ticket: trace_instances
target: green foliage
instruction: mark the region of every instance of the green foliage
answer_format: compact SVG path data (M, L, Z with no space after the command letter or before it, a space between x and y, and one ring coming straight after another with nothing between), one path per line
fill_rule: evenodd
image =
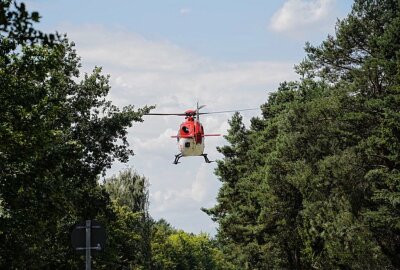
M5 54L16 49L16 47L20 45L35 44L39 42L43 44L53 44L60 40L60 36L57 34L45 34L33 27L33 23L38 23L40 19L39 12L28 12L24 3L19 4L15 1L9 0L2 0L0 3L0 37L1 39L0 54Z
M126 206L133 212L140 212L147 215L148 207L148 188L149 184L147 179L131 169L128 169L120 172L118 176L114 176L105 180L104 186L106 190L110 195L111 199L116 201L120 205Z
M108 224L108 233L109 237L108 244L105 254L100 258L98 268L101 265L106 269L117 266L124 266L130 269L150 269L151 259L151 227L152 221L148 212L148 180L141 176L131 169L120 172L118 176L114 176L105 180L104 187L112 201L112 210L116 217Z
M61 268L68 262L73 268L78 262L70 247L69 238L71 226L78 221L99 216L108 217L112 216L108 195L97 185L98 175L110 167L115 159L125 162L132 153L126 139L126 129L131 126L132 121L141 121L141 116L150 109L145 108L135 111L131 105L120 110L105 99L109 91L108 77L102 75L99 67L79 80L79 59L68 39L60 37L49 42L49 38L34 29L32 24L40 19L37 13L28 13L23 4L13 6L9 1L2 1L0 8L0 104L0 164L0 199L1 203L0 224L0 268L23 269Z
M213 269L217 270L221 269L234 269L232 265L228 264L224 259L221 252L207 234L202 233L198 235L188 234L181 230L174 230L169 224L163 220L160 220L153 225L153 238L152 243L153 265L153 269L200 270Z
M400 5L398 1L357 0L349 16L337 24L336 36L330 36L318 48L307 44L306 49L308 57L295 68L301 77L300 81L282 83L277 92L271 94L266 104L262 105L263 119L253 119L250 129L244 128L239 115L234 115L230 123L231 129L227 137L229 145L219 148L224 157L218 164L216 172L222 183L215 207L205 210L219 225L218 240L222 244L225 256L240 269L400 269L399 184L400 122L399 61Z

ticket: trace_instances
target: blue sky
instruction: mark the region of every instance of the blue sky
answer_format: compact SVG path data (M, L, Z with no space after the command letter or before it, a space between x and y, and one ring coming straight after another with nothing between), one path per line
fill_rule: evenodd
M267 101L268 93L277 89L280 82L298 79L292 68L306 56L303 49L306 41L319 45L329 33L333 35L336 19L344 17L350 11L352 2L347 0L255 0L247 1L233 0L171 1L93 0L31 0L26 2L29 10L38 10L43 18L38 28L45 30L66 33L76 44L77 53L82 57L82 72L89 72L95 66L102 66L104 73L109 74L111 87L110 99L120 106L131 104L139 107L148 104L157 104L156 112L181 112L194 107L197 101L208 106L203 110L214 111L257 107ZM179 166L172 165L173 158L177 151L176 142L169 137L175 134L182 119L173 117L147 117L142 124L135 124L129 131L129 141L136 154L128 164L117 164L110 170L109 175L116 173L127 166L131 166L150 180L150 214L155 218L164 218L177 228L196 233L202 231L214 234L217 226L199 208L213 206L220 184L213 172L216 164L205 164L202 158L184 158ZM208 115L202 119L206 132L227 134L229 114ZM222 158L215 148L226 143L223 138L209 138L206 143L206 151L212 160ZM247 124L251 117L259 115L259 111L243 112L244 119Z
M66 24L80 25L87 24L100 24L110 28L118 27L150 39L157 39L166 40L197 53L218 59L230 61L257 60L296 60L302 57L304 40L319 42L328 32L332 32L335 17L342 17L350 10L351 1L345 0L305 1L285 1L281 0L267 1L263 0L243 1L222 0L216 1L136 1L122 0L114 1L94 0L76 1L54 0L50 1L36 0L29 2L43 14L42 22L49 29L63 30L59 25ZM308 28L301 31L303 35L292 39L290 35L282 35L283 31L269 31L268 26L273 15L288 2L298 3L297 8L301 14L307 7L307 2L323 5L331 9L327 14L322 14L323 18L313 15L316 19L298 27ZM277 53L278 49L283 53Z

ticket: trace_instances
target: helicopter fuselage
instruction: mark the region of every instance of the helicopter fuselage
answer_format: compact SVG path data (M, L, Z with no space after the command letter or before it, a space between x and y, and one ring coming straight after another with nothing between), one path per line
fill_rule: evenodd
M204 150L204 130L202 125L200 122L189 116L186 121L181 124L177 136L179 150L183 156L199 156L203 154Z
M204 144L203 140L201 143L196 143L195 139L193 138L180 138L178 142L179 147L179 151L181 152L183 156L199 156L203 154L204 150Z
M207 154L204 154L204 147L205 149L204 138L206 136L220 136L220 134L204 134L204 129L201 123L196 119L192 115L186 116L186 121L181 124L177 135L171 137L177 138L177 141L180 153L175 156L174 164L178 164L181 157L192 156L203 156L207 163L213 162L208 159ZM188 111L185 113L190 114L192 111Z

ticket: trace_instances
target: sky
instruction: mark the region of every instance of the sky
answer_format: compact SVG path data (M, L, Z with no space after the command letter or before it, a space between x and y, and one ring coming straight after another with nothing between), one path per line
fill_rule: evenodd
M206 105L203 112L258 108L267 101L269 93L276 91L281 82L299 79L292 68L305 58L304 46L307 41L317 46L330 34L334 34L335 23L346 16L351 10L352 1L348 0L201 0L168 0L160 1L117 0L113 1L97 0L27 0L26 4L29 11L39 11L42 17L38 28L47 32L65 33L75 44L77 52L82 60L82 74L91 72L95 66L103 67L103 74L109 74L111 89L109 97L119 107L131 104L138 108L148 105L157 105L152 112L179 113L195 107L197 102ZM186 157L177 165L171 164L178 150L175 139L171 139L170 135L175 135L183 118L171 116L144 116L144 123L135 123L129 129L128 141L135 154L127 164L116 163L106 174L110 176L126 168L133 168L150 181L150 215L155 219L165 218L175 228L194 233L204 232L214 235L218 226L200 209L214 206L221 183L214 174L216 163L206 164L202 157ZM228 121L232 114L204 115L201 120L207 133L227 134L229 127ZM206 152L211 160L224 158L215 148L228 143L223 137L210 137L206 139ZM260 110L241 112L247 126L251 118L260 116Z

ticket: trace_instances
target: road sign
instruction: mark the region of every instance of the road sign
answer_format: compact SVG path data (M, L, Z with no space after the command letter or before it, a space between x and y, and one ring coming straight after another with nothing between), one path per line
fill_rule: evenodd
M92 254L96 254L104 249L106 241L106 235L105 230L102 225L98 222L94 220L90 220L90 222L87 221L81 222L75 225L71 235L71 242L73 247L77 252L85 254L87 249L87 239L88 233L90 239L88 244Z

